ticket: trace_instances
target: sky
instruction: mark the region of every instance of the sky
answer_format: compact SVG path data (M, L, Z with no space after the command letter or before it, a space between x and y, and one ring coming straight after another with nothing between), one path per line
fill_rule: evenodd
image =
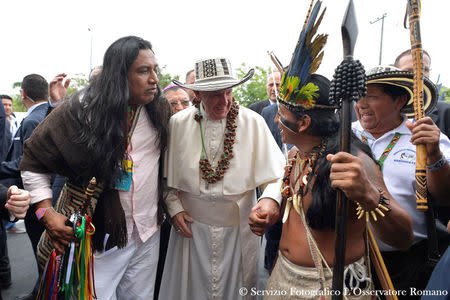
M71 76L89 73L90 68L102 64L103 56L109 45L119 38L128 35L139 36L151 42L159 65L172 75L179 75L183 82L186 71L193 69L195 61L206 58L228 57L234 69L245 63L247 68L256 66L275 68L266 51L273 51L285 66L289 63L309 6L309 0L280 0L276 1L256 0L186 0L131 0L125 1L107 0L81 0L68 2L45 0L2 0L0 4L2 19L0 34L2 41L0 56L0 93L12 94L18 91L12 89L13 82L21 81L26 74L39 73L49 81L57 74L64 72ZM400 52L410 47L409 30L402 27L407 0L354 0L359 32L354 57L362 62L366 69L378 65L382 22L370 23L385 14L382 59L382 64L391 64ZM430 53L432 60L431 78L435 83L439 77L443 85L450 86L450 65L448 61L448 37L450 0L422 0L421 29L423 47ZM340 28L348 0L323 0L322 6L327 8L323 21L317 32L329 34L323 63L317 72L331 78L335 68L343 60Z

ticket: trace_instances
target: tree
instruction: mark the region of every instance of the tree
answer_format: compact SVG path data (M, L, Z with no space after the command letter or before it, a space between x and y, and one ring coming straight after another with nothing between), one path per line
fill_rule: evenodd
M254 76L248 81L243 84L238 86L233 89L233 95L240 105L247 107L251 104L255 102L261 101L267 98L266 86L269 70L266 70L262 67L256 66ZM246 67L245 63L242 63L240 67L237 70L237 77L241 78L246 75L248 71L248 67Z
M9 96L11 96L13 104L12 107L12 111L15 112L26 112L26 109L22 103L20 94L13 94ZM22 82L14 82L12 86L14 90L15 89L20 89L21 85Z
M439 96L443 98L440 100L450 103L450 88L448 88L442 85L440 89L440 94Z
M22 103L20 94L15 94L10 96L13 100L12 99L13 104L12 109L13 112L25 112L26 110L26 109Z
M75 74L71 79L70 85L69 85L67 94L69 95L78 91L84 88L88 85L89 82L87 76L84 74L78 73L80 74Z
M178 75L172 76L171 74L167 73L165 73L166 66L161 66L163 67L158 68L158 72L159 86L163 89L168 85L172 84L172 80L175 79L175 80L179 80L179 76Z

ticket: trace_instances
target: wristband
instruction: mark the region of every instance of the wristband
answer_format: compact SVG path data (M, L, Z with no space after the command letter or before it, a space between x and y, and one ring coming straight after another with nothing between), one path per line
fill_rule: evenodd
M429 165L426 165L427 169L431 171L434 171L439 169L444 166L447 162L447 161L444 155L442 155L442 156L438 161L433 164Z
M49 209L53 207L48 207L46 208L41 208L37 209L35 213L38 220L41 220L47 211Z

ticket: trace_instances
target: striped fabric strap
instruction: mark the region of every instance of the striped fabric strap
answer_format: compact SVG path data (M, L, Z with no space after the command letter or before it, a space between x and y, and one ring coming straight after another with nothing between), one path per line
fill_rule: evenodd
M396 144L399 140L401 136L401 134L396 132L394 136L383 152L380 157L377 161L380 166L381 170L382 172L383 170L383 165L385 160ZM368 139L367 137L362 135L361 137L362 141L366 144L368 144Z

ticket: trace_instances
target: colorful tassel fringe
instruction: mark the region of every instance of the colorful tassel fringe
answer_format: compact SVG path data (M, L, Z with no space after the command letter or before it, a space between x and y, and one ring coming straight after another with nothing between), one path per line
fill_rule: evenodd
M95 228L92 223L92 219L88 215L82 216L79 214L73 214L70 219L74 226L74 233L78 243L72 242L66 249L64 255L57 255L55 250L53 250L48 260L43 273L37 298L37 300L66 300L70 299L74 296L81 300L87 300L96 299L94 280L94 260L92 245L92 236L95 232Z

